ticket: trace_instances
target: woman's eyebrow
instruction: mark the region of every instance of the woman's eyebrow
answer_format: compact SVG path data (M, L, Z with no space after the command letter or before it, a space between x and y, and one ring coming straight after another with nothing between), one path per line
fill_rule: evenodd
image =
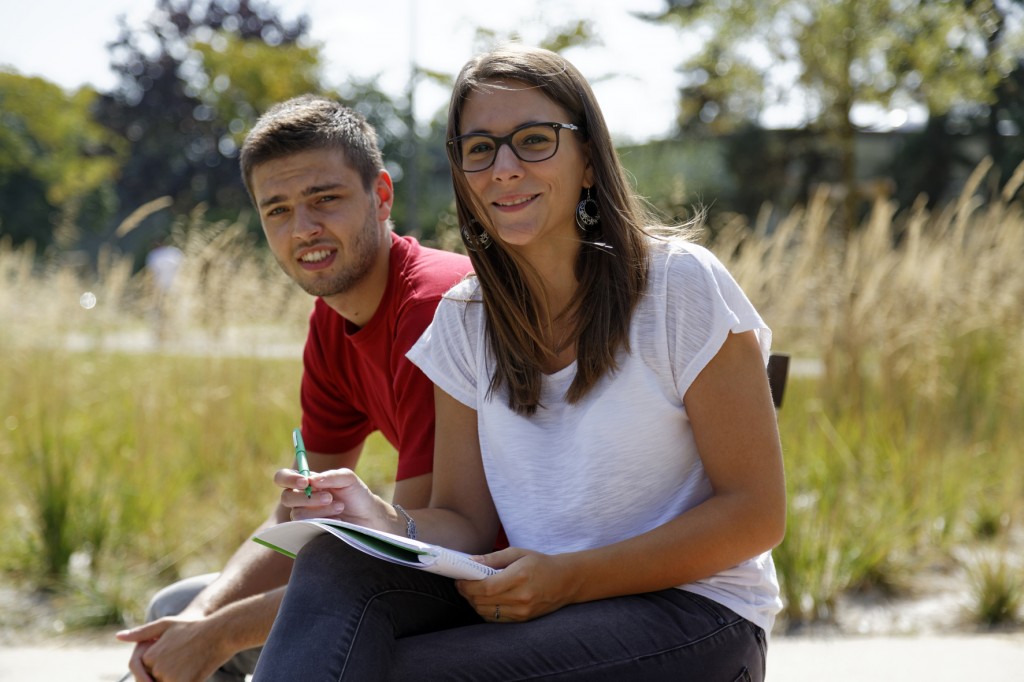
M532 119L526 121L520 122L509 129L507 134L526 126L537 124L543 122L547 122L540 119ZM464 135L472 135L476 134L483 135L488 135L496 137L503 137L495 133L489 129L474 129L461 134Z

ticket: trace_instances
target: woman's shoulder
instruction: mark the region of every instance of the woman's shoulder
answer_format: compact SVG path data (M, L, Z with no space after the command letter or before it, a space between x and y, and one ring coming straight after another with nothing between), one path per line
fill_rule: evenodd
M667 258L671 256L690 255L698 259L716 258L708 248L685 236L666 236L656 235L647 237L649 251L655 257Z
M463 278L448 290L443 296L443 300L458 304L462 304L482 301L482 295L480 289L480 283L476 276L470 273Z
M468 329L478 327L483 323L483 314L482 296L479 279L470 274L449 289L442 297L437 307L434 317L434 323L438 328L453 329L459 328Z
M649 244L651 259L651 271L655 279L662 277L670 279L696 277L702 277L723 267L720 261L708 248L687 239L679 237L651 237Z

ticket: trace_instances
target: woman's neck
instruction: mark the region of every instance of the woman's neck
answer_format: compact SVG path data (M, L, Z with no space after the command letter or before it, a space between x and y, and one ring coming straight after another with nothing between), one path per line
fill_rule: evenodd
M553 319L562 313L576 294L578 283L575 270L580 246L578 239L567 243L550 243L538 248L520 250L519 254L531 268L536 278L528 276L528 281L539 304L548 307L546 311Z
M536 279L531 278L531 288L538 306L540 334L550 352L542 368L545 373L551 374L571 364L576 358L575 330L576 320L574 307L579 285L576 275L576 262L579 246L578 241L572 249L549 249L533 258L523 254L534 271Z

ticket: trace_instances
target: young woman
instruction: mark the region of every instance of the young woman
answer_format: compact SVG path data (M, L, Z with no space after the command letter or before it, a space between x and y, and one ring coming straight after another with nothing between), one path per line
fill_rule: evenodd
M408 355L437 386L434 486L429 508L405 512L370 492L350 470L337 470L306 477L278 471L284 501L301 518L306 483L333 496L339 518L473 553L502 572L480 581L456 581L370 559L332 538L316 539L299 553L282 609L257 668L256 679L707 680L764 679L767 634L781 603L770 551L784 536L785 498L781 451L765 369L771 334L733 278L707 250L679 239L655 238L650 221L630 189L592 90L576 68L553 52L508 44L469 62L458 75L449 110L448 143L459 218L476 273L446 294L431 325ZM490 553L499 528L504 528L510 548Z

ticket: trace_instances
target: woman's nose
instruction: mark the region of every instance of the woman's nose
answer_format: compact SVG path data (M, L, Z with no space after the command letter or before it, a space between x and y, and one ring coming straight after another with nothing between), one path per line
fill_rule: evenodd
M494 163L492 167L492 177L497 180L505 180L517 177L522 174L522 162L514 152L510 144L503 144L495 151L496 155Z

